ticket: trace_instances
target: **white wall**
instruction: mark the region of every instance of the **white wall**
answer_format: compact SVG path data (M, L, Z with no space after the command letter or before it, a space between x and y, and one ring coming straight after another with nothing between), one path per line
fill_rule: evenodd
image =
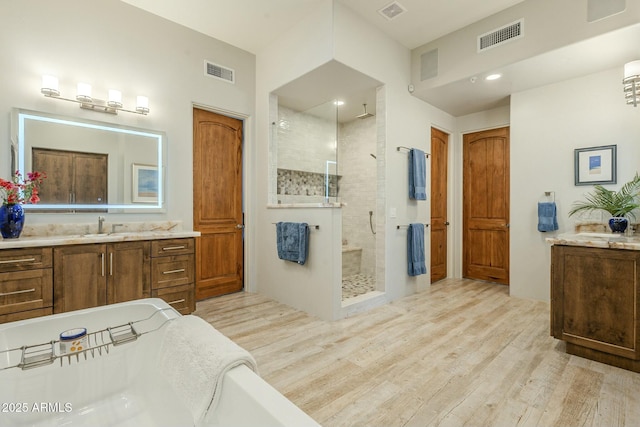
M10 175L9 146L9 111L14 107L162 131L166 132L168 139L167 192L167 212L162 214L109 214L108 221L182 220L185 229L192 229L192 103L232 112L245 117L253 116L255 96L255 56L239 49L118 1L84 0L67 0L53 3L47 0L25 0L20 2L4 1L0 15L0 41L2 48L0 66L2 70L0 106L0 142L0 176L7 179ZM125 108L134 106L136 94L149 96L151 112L147 117L122 112L116 116L82 110L74 103L57 101L43 97L40 92L42 74L55 74L59 79L62 96L75 97L77 81L92 83L94 97L105 99L109 87L122 90ZM29 213L28 224L94 222L96 214L41 214ZM204 76L204 59L236 69L236 84L231 84ZM245 131L245 147L253 146L254 132L248 119Z
M256 143L254 156L249 159L256 187L249 197L248 203L255 206L254 222L248 224L246 236L249 249L255 256L250 262L256 269L248 271L248 290L256 291L324 319L332 319L338 316L340 308L340 290L331 285L341 277L340 251L333 243L333 236L339 233L341 222L338 209L315 208L293 208L269 207L269 168L273 166L269 155L270 113L270 93L287 83L331 60L333 47L332 30L332 2L328 0L318 4L318 9L258 54L256 58ZM302 266L286 261L279 260L277 256L274 223L279 221L305 222L321 227L312 231L310 237L311 244L308 263Z
M386 149L384 153L385 175L378 174L378 179L384 179L385 216L377 219L385 222L385 283L387 298L393 300L428 287L430 280L429 275L411 277L407 275L406 254L406 229L397 230L396 225L405 225L412 222L429 222L430 212L430 201L412 201L408 199L407 185L408 175L408 160L406 152L396 150L397 146L415 147L426 151L430 151L430 127L435 124L447 129L454 129L454 118L413 97L409 92L411 56L409 51L377 29L364 22L349 9L337 3L335 9L335 59L384 83L386 99L384 129L377 132L383 132L386 139ZM430 256L430 244L428 236L426 240L427 264ZM396 210L396 218L390 218L392 209Z
M511 98L511 296L549 300L550 280L550 247L544 239L558 233L574 231L574 219L567 216L573 202L582 199L592 186L574 186L574 149L580 148L616 144L618 157L617 185L606 186L612 189L619 189L621 184L631 179L640 168L640 109L625 105L621 85L622 65L618 68L515 94ZM537 202L545 191L554 191L558 210L559 232L541 233L537 231Z

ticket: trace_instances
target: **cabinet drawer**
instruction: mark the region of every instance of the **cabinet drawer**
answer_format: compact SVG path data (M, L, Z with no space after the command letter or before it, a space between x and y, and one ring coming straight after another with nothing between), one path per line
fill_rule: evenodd
M151 272L152 288L156 289L194 283L194 259L193 255L178 255L176 256L168 256L152 259L151 266L152 264Z
M152 241L151 256L154 257L159 257L173 255L190 254L194 253L195 247L195 239L191 238L182 238L180 239L176 239L156 240Z
M194 289L193 285L184 285L175 287L161 289L152 291L152 297L156 297L162 299L182 314L189 314L195 310L195 304Z
M47 308L24 311L10 314L0 315L0 324L10 322L24 320L44 316L53 314L53 310L51 306Z
M4 250L0 251L0 272L6 272L48 268L52 266L52 248L26 248L20 249Z
M7 273L0 273L0 315L17 312L42 308L53 306L52 269L39 269L37 270L30 270Z

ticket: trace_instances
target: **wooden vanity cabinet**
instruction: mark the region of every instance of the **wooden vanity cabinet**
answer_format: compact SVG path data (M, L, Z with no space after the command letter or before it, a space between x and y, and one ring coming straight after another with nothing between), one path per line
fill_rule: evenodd
M151 267L152 297L161 298L182 314L189 314L195 310L195 239L191 238L156 240L151 242Z
M640 372L640 322L637 318L640 312L640 251L555 245L552 248L551 292L551 335L557 339L565 341L567 353L576 355L634 371Z
M0 323L20 320L52 314L53 298L52 255L52 248L26 248L24 249L9 249L0 251Z
M150 241L134 241L106 244L92 244L55 247L54 252L54 313L58 313L150 297Z

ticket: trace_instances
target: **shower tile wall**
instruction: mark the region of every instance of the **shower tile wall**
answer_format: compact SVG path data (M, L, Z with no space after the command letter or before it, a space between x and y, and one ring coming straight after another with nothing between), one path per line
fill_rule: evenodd
M377 143L376 120L375 116L341 124L338 136L338 171L341 176L340 181L340 200L346 204L342 209L343 233L343 241L346 240L348 245L362 248L362 258L360 270L361 274L376 276L376 238L371 231L369 219L369 211L373 211L373 226L375 231L377 220L377 181L376 177L377 161L370 154L377 155Z
M272 152L272 158L277 158L276 186L277 200L282 203L297 203L324 202L324 177L327 166L327 160L336 161L336 123L304 112L298 112L282 106L278 106L278 119L272 122L275 129L277 144L277 154ZM330 181L330 193L335 196L337 189L337 185L335 176ZM335 173L335 167L331 165L329 171Z

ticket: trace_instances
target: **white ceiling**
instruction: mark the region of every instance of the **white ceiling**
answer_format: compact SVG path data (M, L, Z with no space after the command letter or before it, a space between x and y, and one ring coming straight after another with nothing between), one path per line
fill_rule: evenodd
M456 117L506 104L511 93L621 65L640 52L636 44L640 37L640 26L634 26L593 40L587 40L562 49L517 63L500 70L504 78L490 84L480 81L473 83L466 79L433 89L425 94L413 94ZM172 0L120 0L255 54L310 13L325 0L183 0L179 2ZM413 49L519 3L524 0L397 0L407 12L389 21L378 12L393 0L335 0L344 5L409 49ZM369 112L375 113L375 81L346 67L331 63L320 73L311 73L275 91L290 107L303 110L328 101L314 98L309 92L320 87L333 87L318 84L323 81L338 82L343 80L343 74L349 77L351 93L342 95L347 103L341 110L342 120L361 114L365 102ZM306 105L295 105L298 100L286 94L305 93ZM357 73L362 77L359 94L352 91L358 79ZM337 99L340 88L335 87Z
M121 0L127 3L188 27L255 54L270 43L280 34L286 32L324 0ZM412 49L521 2L522 0L398 0L399 4L405 8L407 12L390 21L377 12L392 2L392 0L336 0L348 7L406 47Z

